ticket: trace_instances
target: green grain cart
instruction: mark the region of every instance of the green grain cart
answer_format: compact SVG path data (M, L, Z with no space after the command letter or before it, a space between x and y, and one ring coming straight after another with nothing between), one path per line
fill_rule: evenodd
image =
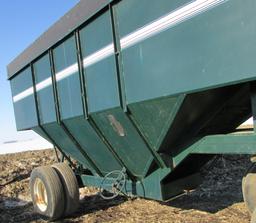
M64 162L50 166L37 168L32 172L30 183L32 199L37 212L53 220L70 214L75 211L79 199L78 187L91 186L99 187L104 198L109 199L119 194L166 201L194 188L200 183L199 169L217 154L256 154L256 136L254 132L238 133L236 128L251 116L256 117L256 0L105 0L82 0L12 62L8 65L8 78L11 84L16 122L18 130L33 130L53 144L62 155ZM243 190L245 201L252 214L256 206L256 169L252 168L250 172L243 180Z

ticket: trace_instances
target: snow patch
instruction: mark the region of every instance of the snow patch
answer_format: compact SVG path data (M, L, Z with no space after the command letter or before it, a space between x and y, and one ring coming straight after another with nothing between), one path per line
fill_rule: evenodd
M36 138L24 141L17 141L5 143L0 144L0 154L7 154L20 152L37 150L48 149L53 148L53 145L49 143L49 142L42 138L38 137L39 138Z
M247 121L242 124L243 125L253 125L253 118L251 116L251 118L247 120Z

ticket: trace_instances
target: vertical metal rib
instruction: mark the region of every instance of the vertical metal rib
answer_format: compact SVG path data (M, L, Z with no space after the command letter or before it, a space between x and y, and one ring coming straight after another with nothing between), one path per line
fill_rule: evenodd
M128 109L126 103L125 90L124 79L122 73L123 73L122 66L121 67L122 61L121 48L119 35L115 15L116 14L114 10L113 6L110 6L111 17L112 27L113 36L115 49L115 56L117 73L118 81L118 85L121 103L126 116L127 116L129 120L135 129L138 133L148 149L154 158L154 159L158 165L162 168L166 167L163 161L159 155L153 150L147 142L144 137L139 130L136 125L127 112L128 112Z
M55 74L55 70L53 57L52 50L49 50L50 64L51 68L52 80L53 90L55 103L56 105L56 109L59 122L60 125L64 131L70 139L74 144L79 151L84 157L88 162L90 165L98 175L103 176L103 175L100 170L95 163L81 146L71 133L70 133L68 129L62 121L59 107L59 103L57 87Z
M117 77L118 83L118 87L120 102L122 107L125 113L127 110L126 100L125 89L124 80L123 76L123 72L121 64L122 59L121 50L120 41L117 24L116 21L114 9L112 5L110 5L109 8L111 16L111 20L112 32L113 39L115 51L115 60Z
M129 169L126 165L118 155L113 149L101 132L94 121L90 118L88 114L88 110L86 88L86 81L84 77L85 75L83 67L83 61L81 49L79 32L77 30L75 33L76 37L76 41L77 53L79 69L80 82L83 96L84 104L84 112L86 112L87 113L83 116L86 117L88 122L95 132L100 140L104 143L112 155L117 161L121 166L126 168L127 172L131 177L132 175L132 174L129 170Z
M58 145L47 132L41 124L40 116L39 113L39 109L38 98L36 89L35 85L36 86L35 76L33 64L30 64L31 69L32 81L33 89L34 93L34 97L36 110L36 114L37 118L38 126L40 129L46 136L51 142L54 146L54 148L57 148L61 153L68 161L73 167L75 167L73 163L67 155L62 151Z

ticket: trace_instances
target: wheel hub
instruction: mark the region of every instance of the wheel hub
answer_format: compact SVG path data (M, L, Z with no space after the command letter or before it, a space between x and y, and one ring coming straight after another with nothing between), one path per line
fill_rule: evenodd
M40 211L45 212L47 208L48 202L47 193L46 188L43 182L38 177L35 181L34 188L35 198L35 202L37 206L40 210Z

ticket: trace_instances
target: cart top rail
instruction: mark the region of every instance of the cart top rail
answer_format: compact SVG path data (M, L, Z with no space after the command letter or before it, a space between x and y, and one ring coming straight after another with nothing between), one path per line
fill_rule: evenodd
M52 26L34 42L7 66L8 76L8 80L12 77L19 71L35 59L41 55L51 47L73 31L74 30L85 22L103 8L113 0L80 0L80 2L72 9L68 12L59 20Z

